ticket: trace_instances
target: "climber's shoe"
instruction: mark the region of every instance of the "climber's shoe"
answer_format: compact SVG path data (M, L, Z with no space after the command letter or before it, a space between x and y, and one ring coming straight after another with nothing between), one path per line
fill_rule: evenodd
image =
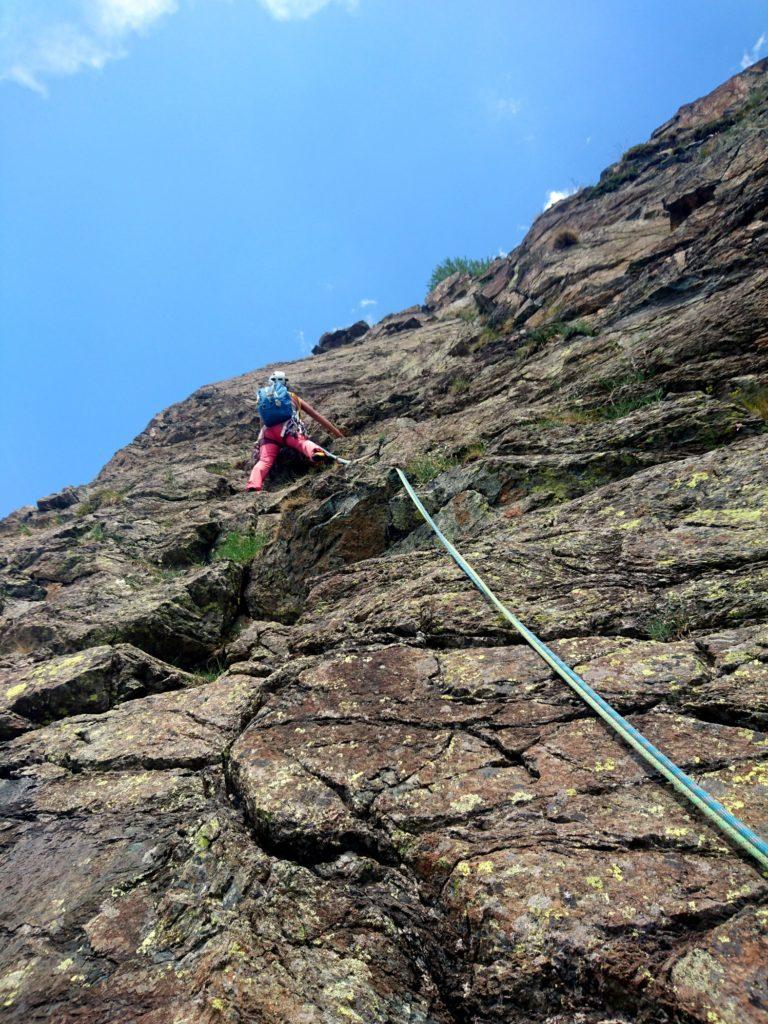
M246 491L249 492L260 492L261 488L258 487L252 484L248 484L246 487Z

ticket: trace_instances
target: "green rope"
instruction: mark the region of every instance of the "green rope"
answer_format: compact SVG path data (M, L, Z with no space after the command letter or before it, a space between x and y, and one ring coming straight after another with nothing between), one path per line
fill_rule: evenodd
M514 615L505 606L441 531L427 511L403 472L397 468L399 477L415 506L454 561L476 587L506 620L510 622L525 640L560 677L619 735L734 842L755 858L764 869L768 869L768 844L687 775L628 722Z

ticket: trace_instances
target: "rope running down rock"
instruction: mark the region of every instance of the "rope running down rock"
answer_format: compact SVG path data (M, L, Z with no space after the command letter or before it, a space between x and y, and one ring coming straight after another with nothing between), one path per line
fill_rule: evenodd
M687 775L628 722L569 666L565 663L513 614L501 602L442 532L427 511L404 473L398 467L397 472L410 498L449 555L475 586L507 621L511 623L524 639L588 706L592 708L624 741L632 747L722 831L756 860L764 869L768 869L768 843L732 814L721 804Z

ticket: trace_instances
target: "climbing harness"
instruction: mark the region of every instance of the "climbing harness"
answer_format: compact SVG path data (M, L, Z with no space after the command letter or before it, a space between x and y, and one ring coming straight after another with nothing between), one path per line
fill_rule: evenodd
M753 857L764 869L768 869L768 843L732 814L704 789L697 784L628 722L514 615L502 603L442 532L427 511L404 473L398 467L397 472L410 498L449 555L474 585L506 620L510 622L522 637L586 704L590 707L627 743L670 782L678 791L697 807L724 833Z

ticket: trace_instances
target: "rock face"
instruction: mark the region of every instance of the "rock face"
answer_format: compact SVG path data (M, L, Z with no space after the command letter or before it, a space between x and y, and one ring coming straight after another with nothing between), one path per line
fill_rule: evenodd
M312 354L320 354L342 346L352 344L367 333L371 327L366 320L361 320L348 327L324 333L312 350Z
M423 306L386 319L349 345L293 365L295 388L349 431L335 449L356 462L319 470L285 460L256 501L243 490L257 419L252 389L264 370L205 388L155 418L92 482L14 513L0 524L2 591L0 686L2 837L0 996L5 1021L68 1024L331 1024L664 1023L757 1024L768 1019L768 880L597 721L499 619L434 542L400 488L392 467L403 466L440 524L510 606L654 742L757 831L768 832L768 163L768 66L763 62L686 108L587 188L541 215L520 247L478 279L459 276L440 285Z

